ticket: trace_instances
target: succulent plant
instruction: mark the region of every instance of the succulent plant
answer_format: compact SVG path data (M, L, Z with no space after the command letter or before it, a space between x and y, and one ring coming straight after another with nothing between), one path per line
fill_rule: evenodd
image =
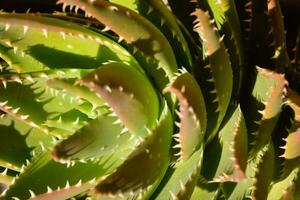
M27 12L21 13L0 11L0 54L1 60L0 85L0 199L62 200L67 199L154 199L161 200L172 199L194 200L203 199L300 199L300 32L294 55L288 55L281 12L278 0L207 0L203 1L121 0L57 0L63 11L51 13Z

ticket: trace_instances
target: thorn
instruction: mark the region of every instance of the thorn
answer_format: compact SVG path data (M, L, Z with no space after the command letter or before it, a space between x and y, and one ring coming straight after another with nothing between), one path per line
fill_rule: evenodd
M219 38L219 42L222 42L224 38L225 35L223 35Z
M152 6L149 6L149 8L147 12L147 15L149 15L153 10Z
M2 83L5 89L7 88L7 84L5 80L3 80Z
M75 186L76 187L80 187L82 183L82 182L81 178Z
M67 181L66 184L65 189L69 189L70 187L69 181Z
M24 36L26 34L29 28L29 27L25 25L23 28L23 30Z
M128 128L124 127L121 132L121 134L125 134L124 133L128 132Z
M170 194L172 198L172 200L177 200L177 198L175 194L171 191L169 191Z
M34 192L31 190L29 190L31 197L32 198L34 198L36 196Z
M13 52L16 54L18 49L15 45L13 48Z
M104 32L111 30L108 28L110 27L105 26L105 28L101 30Z
M161 22L160 24L162 27L165 23L165 19L161 18Z
M78 125L79 123L79 117L75 118L77 119L71 124L75 125Z
M42 29L43 33L46 38L48 37L48 33L46 29Z
M104 87L106 91L108 91L110 94L112 92L111 88L107 85L104 86Z
M9 101L4 101L6 102L0 102L0 107L1 107L5 106L8 102Z
M8 168L4 168L6 169L1 173L3 176L7 175Z
M50 193L54 191L48 186L47 187L47 193Z
M185 88L184 84L181 88L181 93L184 93L186 88Z
M66 38L66 36L65 32L61 31L60 34L65 41Z
M94 178L90 181L89 182L89 183L94 184L96 182L96 178Z
M22 84L22 83L21 79L17 76L13 76L12 79L12 80L21 84Z
M18 114L17 113L20 109L20 107L17 108L12 110L13 115L14 114Z
M75 12L77 15L79 8L79 6L75 6Z
M120 119L118 119L112 123L115 125L116 124L121 124L122 123Z
M5 31L9 31L7 30L9 29L11 25L9 24L5 24Z
M118 41L119 44L121 42L125 39L123 37L119 36Z

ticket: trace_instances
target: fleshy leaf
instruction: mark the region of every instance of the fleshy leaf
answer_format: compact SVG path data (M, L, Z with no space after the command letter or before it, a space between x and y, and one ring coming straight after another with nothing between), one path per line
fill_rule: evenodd
M155 73L156 76L162 77L167 76L169 79L172 78L177 69L176 59L172 50L168 42L161 32L152 24L144 18L139 15L133 11L125 7L102 0L89 1L87 0L59 0L58 3L62 3L66 6L76 6L80 8L86 12L88 16L92 16L98 20L102 23L109 29L113 31L126 41L135 47L142 53L147 57L150 57L158 62L158 68L162 68L164 71L164 73ZM160 81L157 83L161 89L164 87L166 83L161 83ZM158 79L153 75L154 80L160 80Z
M247 162L248 151L247 131L246 126L243 115L239 106L228 116L228 121L225 121L219 132L219 136L218 140L213 140L206 150L204 159L203 164L202 172L208 180L212 179L213 182L225 182L229 181L234 182L238 182L245 178L246 178L245 173ZM218 165L215 164L219 161ZM213 167L213 165L217 165Z
M163 177L168 167L170 161L169 148L170 148L173 130L172 129L172 117L166 103L164 103L164 107L160 118L156 127L152 130L150 134L136 149L122 165L113 173L107 177L96 186L95 192L103 195L107 195L111 194L114 195L130 193L134 193L138 191L143 192L143 190L151 190L155 189Z
M287 177L273 184L269 192L267 200L276 200L287 199L283 197L288 197L289 194L291 198L293 195L291 190L293 186L297 186L296 185L295 183L298 181L299 183L300 171L300 167L296 167L298 168L293 169ZM295 196L296 198L294 199L296 199L300 196ZM295 191L297 191L297 188L294 188ZM286 198L289 199L291 199L290 198Z
M58 89L60 89L66 92L75 96L78 96L83 99L87 100L87 102L85 103L91 104L90 107L90 112L89 116L95 118L95 115L100 114L101 114L101 110L102 108L104 113L105 111L104 105L105 101L98 96L93 92L92 92L87 88L79 85L77 84L76 86L76 81L72 80L62 79L52 79L48 81L48 85L53 88ZM88 106L86 105L82 105L83 109ZM96 110L96 114L92 113Z
M30 153L32 149L27 145L26 140L27 135L26 134L24 135L18 131L15 127L16 125L11 121L10 120L9 124L3 123L5 121L1 119L0 122L0 154L0 162L5 162L10 164L14 166L15 167L20 169L22 165L26 163L26 159L28 159L31 157Z
M30 200L54 200L52 199L59 200L64 200L82 193L86 192L95 186L95 182L96 181L92 180L91 181L83 183L82 184L80 180L76 185L68 186L70 185L67 185L63 188L55 190L53 190L49 187L46 189L48 189L47 193L41 194L30 198Z
M158 115L158 111L159 107L158 98L152 86L147 78L141 73L135 69L123 63L112 62L102 66L82 79L80 82L96 92L111 108L113 113L119 118L120 122L134 134L144 137L147 135L147 128L151 129L153 126Z
M220 190L219 183L208 183L204 178L200 177L198 181L198 183L193 192L192 197L191 195L191 200L208 199L212 200L216 200L219 194L220 194Z
M114 124L112 123L118 119L115 117L104 116L101 116L90 122L76 133L60 143L56 145L52 153L55 159L63 161L66 160L72 160L87 159L95 157L99 157L104 155L108 155L118 151L123 151L126 149L133 148L135 143L138 142L136 137L132 135L126 130L122 131L122 126L119 124Z
M248 115L246 119L249 123L256 123L256 129L249 131L255 136L255 140L251 143L254 145L251 151L250 156L255 153L270 140L273 129L274 129L280 113L284 95L285 95L285 88L287 84L283 74L278 74L262 68L257 68L258 72L256 80L252 94L253 96L250 102L251 105L245 113L247 115L250 111L252 114ZM258 119L251 119L251 115L254 114L253 109L262 115ZM263 105L263 110L259 105L259 104ZM255 108L251 107L251 106L255 106ZM252 122L248 120L252 120Z
M297 92L290 88L288 88L288 90L285 100L285 104L289 105L293 110L295 114L295 121L300 122L300 96Z
M199 34L201 38L206 49L205 52L209 59L209 64L207 67L210 71L212 76L210 80L206 80L214 84L214 88L207 92L215 95L215 99L213 100L217 105L216 109L212 108L212 102L206 98L205 100L207 107L207 112L212 114L209 114L208 117L209 121L215 121L218 123L208 123L207 128L207 136L209 141L215 136L224 117L230 101L231 97L232 90L233 84L233 79L232 70L229 58L222 40L214 29L212 22L210 20L209 15L202 10L198 8L192 13L196 17L194 30ZM211 116L213 113L217 113L216 119L211 119Z
M206 130L207 118L206 113L205 104L201 90L196 81L190 73L184 71L179 75L177 76L171 84L164 89L165 92L171 92L175 94L179 100L180 105L180 109L178 113L180 120L178 138L179 142L180 154L180 160L185 160L191 156L193 152L197 150L203 141L204 135Z
M162 32L169 42L173 50L177 60L178 66L183 66L188 69L191 69L192 63L192 58L186 41L182 32L181 31L177 21L170 11L167 6L165 6L163 0L149 0L145 1L141 0L137 0L138 12L150 21Z
M229 53L231 64L232 62L233 78L234 79L233 86L232 97L235 102L239 100L240 91L242 82L242 75L245 62L241 31L240 26L239 19L234 1L235 0L219 0L221 1L208 0L208 4L210 5L211 12L213 13L216 24L222 35L224 35L224 43L228 50L228 55Z
M122 152L100 158L102 159L90 160L86 161L86 163L68 163L68 165L64 164L58 163L52 160L49 152L42 153L33 158L32 162L27 165L24 169L24 172L16 179L14 184L11 185L5 194L4 199L11 199L11 197L17 197L21 199L28 199L31 195L32 192L36 195L42 194L47 192L47 188L48 186L54 190L58 188L62 188L69 185L75 185L81 180L82 182L86 182L91 180L102 176L112 172L112 170L122 163L121 159L128 156L129 151L124 151ZM73 194L67 198L72 198L74 194Z
M189 199L197 182L198 177L202 162L203 148L201 147L196 151L186 160L178 164L176 168L173 171L170 177L166 177L168 178L162 182L167 182L162 184L162 188L157 195L153 197L153 198L157 200L174 199Z
M48 133L47 127L41 125L45 120L47 116L47 112L43 109L43 105L35 101L36 96L32 90L29 86L23 85L17 82L9 82L4 86L0 86L0 109L5 112L13 116L17 119L21 120L25 122L33 127L38 128Z
M297 131L292 133L290 133L286 139L285 151L284 156L287 159L293 159L299 157L300 157L300 130Z
M4 191L5 193L5 191L9 186L10 185L12 184L14 179L12 175L11 177L8 173L8 169L6 168L2 168L1 166L0 171L0 196Z
M137 10L136 0L110 0L110 2L121 5L122 6L126 7L132 10L137 11L138 9Z
M0 26L0 50L2 57L18 71L26 72L42 70L52 68L65 68L69 67L78 68L96 68L102 63L108 60L125 61L130 63L134 66L138 66L134 58L124 49L116 43L100 34L96 33L77 24L53 18L33 14L7 13L1 13L0 16L1 21Z
M226 199L231 200L250 198L262 199L266 199L268 193L268 189L271 182L273 173L274 157L274 150L272 144L267 144L258 152L256 158L248 161L247 165L246 174L247 178L242 180L232 187L232 183L225 182L222 186L224 191L225 191L225 195Z

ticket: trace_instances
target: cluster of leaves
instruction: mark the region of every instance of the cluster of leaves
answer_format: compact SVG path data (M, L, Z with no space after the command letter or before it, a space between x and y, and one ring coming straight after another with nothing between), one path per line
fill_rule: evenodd
M278 0L193 0L189 1L135 0L58 0L56 4L61 5L63 12L48 13L11 13L0 11L0 52L1 62L0 83L0 187L1 199L98 199L196 199L297 199L300 195L300 51L300 32L294 55L288 56L281 11Z

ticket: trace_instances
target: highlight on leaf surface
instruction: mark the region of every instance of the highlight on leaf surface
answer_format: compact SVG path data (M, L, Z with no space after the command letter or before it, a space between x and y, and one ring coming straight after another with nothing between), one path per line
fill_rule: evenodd
M170 161L169 148L171 143L172 133L172 117L166 102L164 102L160 117L155 127L151 131L149 136L138 146L136 148L124 163L114 172L99 183L95 188L95 192L101 195L126 195L126 193L131 193L130 196L137 192L139 194L152 190L153 191L158 185L165 173Z
M196 151L202 143L206 129L207 119L205 105L201 90L196 81L191 74L183 70L179 75L174 78L173 82L164 89L164 92L171 92L175 94L179 100L179 108L178 115L180 121L178 125L179 131L178 135L175 135L179 143L178 146L180 149L180 160L184 160L190 157L194 151Z
M112 62L102 66L94 72L90 73L81 80L80 83L87 86L107 102L108 106L111 107L113 113L119 118L120 122L134 134L138 134L145 137L147 134L147 130L152 128L158 115L158 111L159 107L158 102L158 98L154 89L147 78L137 70L125 64L116 62Z
M210 141L216 134L228 108L232 93L233 84L232 77L233 75L230 61L224 45L222 37L220 37L214 26L214 21L210 19L209 13L199 8L195 8L197 9L191 15L196 17L194 29L194 31L198 33L203 42L204 50L204 56L208 57L208 65L203 67L208 69L211 75L212 76L205 81L211 82L214 86L212 89L206 88L209 94L215 95L213 102L217 104L217 108L210 108L211 102L206 101L206 105L210 111L216 113L217 125L208 123L208 141ZM208 113L208 117L209 119L212 114Z

